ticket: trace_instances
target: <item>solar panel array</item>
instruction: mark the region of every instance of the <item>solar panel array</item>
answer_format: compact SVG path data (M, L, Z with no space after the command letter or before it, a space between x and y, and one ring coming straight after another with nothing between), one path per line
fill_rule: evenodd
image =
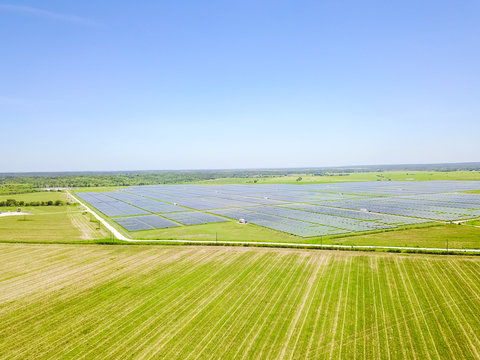
M222 217L221 217L206 213L197 211L188 211L186 212L179 212L167 214L164 214L164 218L165 217L185 225L194 225L210 223L229 221Z
M409 202L404 199L392 198L380 198L376 199L361 199L342 201L338 201L322 204L337 207L358 210L364 209L375 212L413 217L436 220L449 221L464 219L480 216L480 211L470 209L440 206L435 205L423 202Z
M461 220L480 216L480 195L460 192L480 189L480 181L425 181L421 182L399 181L379 181L330 184L289 185L285 184L263 185L174 185L136 186L109 192L76 193L78 196L109 217L129 231L146 230L185 225L193 225L219 222L242 218L251 223L303 237L320 236L352 232L386 229L402 225L414 224L431 221L444 221Z
M329 235L343 233L347 232L347 231L333 227L306 222L299 220L263 213L248 210L248 209L237 208L235 209L225 209L211 210L215 213L224 216L236 219L243 219L251 223L277 230L304 237Z
M105 195L107 193L90 192L86 193L81 193L77 194L80 198L87 202L104 214L110 217L117 216L122 216L135 215L148 214L148 212L124 202L117 200Z
M370 220L385 224L389 224L404 225L414 224L424 222L422 219L412 218L401 216L389 215L385 214L351 210L331 207L308 204L292 204L290 205L285 205L291 208L323 214L327 214L332 215L362 220Z
M114 218L113 220L122 226L129 231L147 230L154 229L158 229L171 227L180 226L180 225L167 219L160 217L156 215L147 215L143 216L124 217Z
M113 191L106 193L108 196L120 201L125 202L137 207L153 213L165 213L183 211L188 210L184 208L163 202L142 197L135 195L117 191Z

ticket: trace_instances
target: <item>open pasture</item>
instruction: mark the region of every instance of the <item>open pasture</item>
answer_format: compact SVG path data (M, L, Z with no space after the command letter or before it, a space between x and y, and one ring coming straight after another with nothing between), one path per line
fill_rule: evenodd
M55 201L57 200L66 201L65 193L61 192L51 191L41 191L37 192L33 192L29 193L19 194L0 195L0 201L5 201L9 199L14 199L19 202L21 201L28 202L32 202L39 201L37 202L48 201Z
M244 359L249 358L286 359L479 359L480 353L480 257L436 256L323 251L316 252L284 249L194 247L0 244L0 357L9 359L94 358Z
M50 243L61 242L76 242L97 239L108 238L109 235L105 229L99 227L97 223L90 222L90 215L84 214L80 207L74 206L40 206L36 207L22 207L23 210L31 215L0 217L0 242L46 242ZM16 210L11 208L2 208L3 211Z
M121 189L116 191L77 193L78 197L95 208L115 225L131 232L159 229L210 224L217 226L219 222L245 220L250 223L292 235L297 238L315 238L370 231L376 231L436 221L447 222L480 217L480 194L461 193L480 188L480 182L450 181L399 182L384 181L329 184L318 184L297 186L285 184L265 185L173 185L139 186ZM140 233L132 237L142 237ZM157 234L162 237L163 230Z

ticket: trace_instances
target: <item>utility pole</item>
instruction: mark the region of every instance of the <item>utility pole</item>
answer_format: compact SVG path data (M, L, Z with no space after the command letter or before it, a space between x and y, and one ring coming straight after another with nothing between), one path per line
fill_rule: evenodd
M215 240L217 245L218 243L218 234L216 231L216 239Z
M446 249L448 252L448 238L447 236L446 243Z

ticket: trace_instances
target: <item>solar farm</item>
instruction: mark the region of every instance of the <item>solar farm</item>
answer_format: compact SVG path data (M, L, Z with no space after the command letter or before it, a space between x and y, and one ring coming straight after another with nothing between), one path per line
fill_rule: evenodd
M427 181L419 182L383 181L328 184L294 185L283 184L261 185L170 185L138 186L103 192L80 192L75 194L115 224L130 232L244 220L245 222L302 237L318 237L395 228L406 225L419 224L437 221L443 222L460 221L480 217L480 194L470 194L463 191L480 189L480 181Z

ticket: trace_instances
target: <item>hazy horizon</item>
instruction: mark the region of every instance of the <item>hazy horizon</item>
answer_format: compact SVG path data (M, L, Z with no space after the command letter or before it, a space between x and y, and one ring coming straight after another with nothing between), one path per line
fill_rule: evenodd
M190 171L194 172L223 171L265 171L288 170L302 170L347 169L378 168L383 169L380 171L388 171L384 168L397 167L401 169L395 169L399 171L408 169L410 171L428 171L415 169L415 167L421 168L424 167L443 167L447 168L452 167L459 167L471 165L476 167L480 167L480 162L457 162L453 163L429 163L407 164L362 164L346 165L324 166L287 167L239 168L192 168L170 169L124 169L102 170L65 170L59 171L55 170L35 171L18 171L0 172L0 175L11 174L29 174L82 173L117 173L130 172L128 173L143 172L175 172ZM466 170L468 169L460 169L460 171ZM400 167L407 167L403 169Z
M142 169L200 169L293 168L389 164L420 164L476 162L480 153L480 91L479 2L436 1L389 3L378 1L361 2L303 1L249 1L233 3L227 1L145 2L140 5L128 2L58 1L48 0L40 3L31 1L0 2L0 28L4 34L0 72L0 115L2 130L0 172L127 171Z

